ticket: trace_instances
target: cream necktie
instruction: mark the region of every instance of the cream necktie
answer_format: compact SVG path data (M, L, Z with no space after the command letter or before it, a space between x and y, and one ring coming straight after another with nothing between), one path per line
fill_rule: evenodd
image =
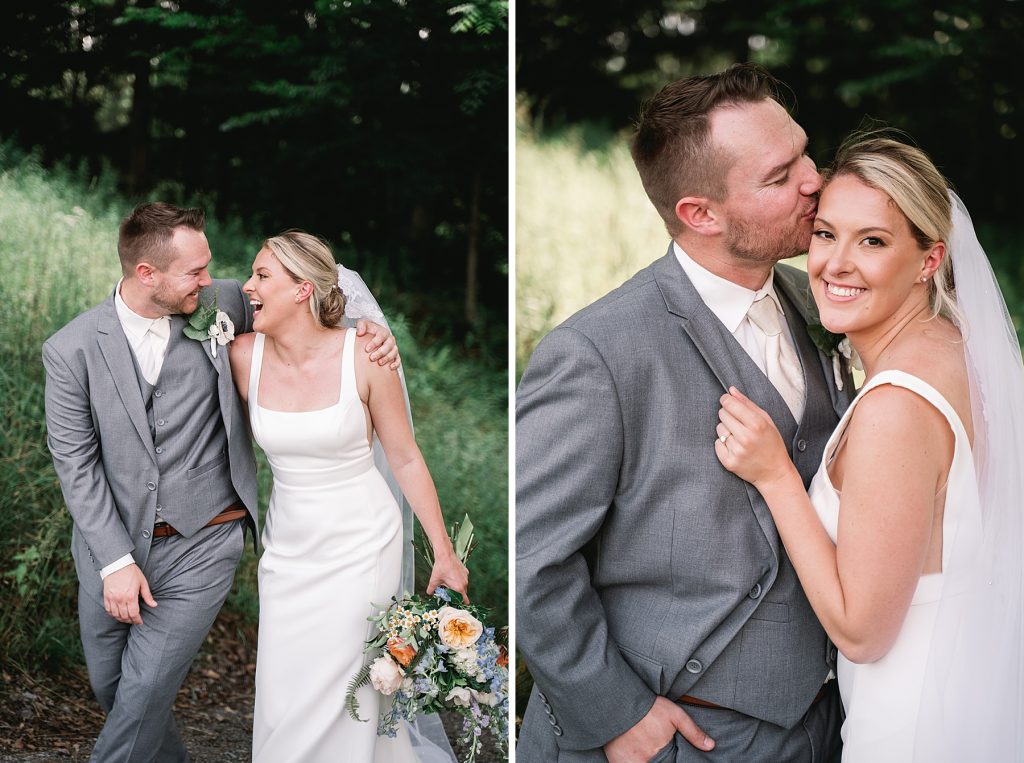
M781 323L782 316L774 300L769 295L764 295L751 306L746 316L765 336L765 370L767 377L786 402L797 422L801 421L805 392L801 365L790 340Z
M167 346L170 333L170 322L167 316L154 320L138 346L137 358L144 377L151 384L155 384L159 376Z

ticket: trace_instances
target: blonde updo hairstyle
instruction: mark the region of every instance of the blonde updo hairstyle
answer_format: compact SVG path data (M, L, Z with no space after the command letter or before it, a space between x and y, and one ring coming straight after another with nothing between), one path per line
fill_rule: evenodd
M939 241L947 243L945 256L928 285L931 316L942 315L961 326L962 317L957 304L950 249L948 243L952 227L952 209L948 182L924 152L914 146L872 132L852 134L840 147L831 167L823 173L826 184L837 177L853 176L868 186L888 195L906 218L920 249L924 252Z
M265 240L262 247L271 250L296 284L305 281L312 283L313 290L308 301L310 312L319 326L329 328L336 326L344 315L346 297L338 286L338 273L334 258L327 244L317 237L299 230L290 230Z

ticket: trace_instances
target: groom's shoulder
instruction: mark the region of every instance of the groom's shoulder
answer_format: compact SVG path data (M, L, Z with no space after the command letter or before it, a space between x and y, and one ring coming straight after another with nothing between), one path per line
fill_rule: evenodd
M110 298L80 313L51 335L44 344L53 348L62 354L80 346L85 338L95 333L102 323L107 312L112 307Z
M586 334L596 330L601 333L621 327L641 314L664 304L656 281L655 262L639 271L625 282L568 318L557 328L571 328Z

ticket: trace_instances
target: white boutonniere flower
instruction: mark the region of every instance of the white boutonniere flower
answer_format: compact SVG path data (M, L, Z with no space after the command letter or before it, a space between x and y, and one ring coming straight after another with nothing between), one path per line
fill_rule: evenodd
M233 323L225 312L219 309L217 305L217 293L215 292L213 302L206 304L200 304L197 308L189 317L188 324L183 328L183 333L190 338L200 341L209 340L212 357L217 358L217 347L226 345L235 339Z
M833 368L835 385L838 391L842 391L844 387L843 375L843 363L844 359L851 369L864 370L860 359L845 335L830 332L820 324L808 324L808 331L816 346L826 355L831 357Z

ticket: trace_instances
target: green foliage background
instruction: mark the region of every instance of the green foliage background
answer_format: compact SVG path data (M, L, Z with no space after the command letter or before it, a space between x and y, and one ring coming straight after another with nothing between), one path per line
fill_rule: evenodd
M92 174L87 167L43 169L37 157L24 154L10 144L0 144L0 272L0 301L5 306L0 324L0 540L0 663L35 672L80 663L76 604L77 584L70 554L71 525L46 446L41 346L47 337L81 311L106 298L120 274L116 254L116 227L132 205L117 193L114 173ZM457 521L467 511L474 521L480 545L470 561L473 600L493 606L496 623L508 622L507 375L503 367L468 358L453 346L432 339L398 316L395 332L403 355L418 441L435 480L448 522ZM236 220L209 220L214 275L221 277L242 277L263 236ZM255 575L256 557L247 549L227 606L254 621L258 610ZM368 274L368 282L387 312L398 301L395 289L383 270ZM269 497L270 471L260 456L261 507Z

